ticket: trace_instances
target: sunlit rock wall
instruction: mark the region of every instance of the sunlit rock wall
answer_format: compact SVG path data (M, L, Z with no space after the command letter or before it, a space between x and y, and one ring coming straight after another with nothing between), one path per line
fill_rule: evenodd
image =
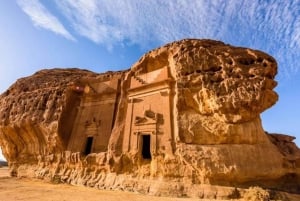
M69 132L72 128L77 111L73 109L79 104L79 99L78 94L71 89L75 81L85 76L91 78L95 76L93 72L75 69L67 69L65 70L55 69L53 70L42 70L29 77L20 79L5 92L1 95L0 100L1 123L0 130L0 142L3 153L8 161L13 171L17 171L13 168L21 164L36 164L40 158L52 154L59 153L65 150L67 144L70 136Z
M12 175L36 177L55 181L106 189L117 189L145 193L154 195L208 197L229 198L237 189L229 187L247 187L253 185L299 192L300 186L299 178L300 172L300 151L293 142L293 137L284 135L268 134L263 130L260 117L261 113L276 103L278 96L273 90L277 83L274 79L277 72L277 65L275 59L263 52L246 48L234 47L218 41L208 40L187 39L168 44L147 53L127 71L98 74L83 70L73 69L65 69L43 70L29 77L20 79L0 96L0 145L9 163Z

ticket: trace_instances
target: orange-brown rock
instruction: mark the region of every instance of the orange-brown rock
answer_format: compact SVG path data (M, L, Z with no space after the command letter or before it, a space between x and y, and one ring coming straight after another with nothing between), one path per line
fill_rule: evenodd
M277 72L277 65L275 59L260 51L227 45L219 41L188 39L171 43L147 53L127 71L98 74L78 69L65 69L43 70L29 77L20 79L0 97L0 144L9 163L12 173L17 176L29 176L105 189L119 189L157 195L205 197L210 198L232 198L238 190L229 186L239 187L257 186L300 192L300 151L292 141L292 136L266 134L261 125L260 113L276 103L278 96L273 90L277 83L274 79Z
M0 109L1 123L1 146L7 159L11 164L18 163L36 162L38 156L64 151L64 144L68 141L69 135L66 130L73 127L72 121L73 115L71 109L79 100L79 95L71 94L69 89L73 84L72 82L77 80L83 76L87 76L91 79L97 75L89 71L70 69L62 70L56 69L51 70L43 70L27 78L20 79L11 87L7 91L1 95L1 105Z

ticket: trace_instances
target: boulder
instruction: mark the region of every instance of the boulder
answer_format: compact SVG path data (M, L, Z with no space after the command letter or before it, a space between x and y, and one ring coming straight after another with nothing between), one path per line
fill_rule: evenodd
M265 133L261 123L260 114L277 102L279 96L273 90L278 83L274 80L277 70L277 64L274 58L267 54L257 50L232 46L219 41L192 39L183 39L166 45L148 52L128 70L116 72L97 73L78 69L50 69L40 71L31 76L20 79L0 96L0 145L10 167L12 176L35 177L54 181L105 189L115 189L132 191L161 196L187 196L205 198L230 198L238 194L238 189L254 186L290 191L299 193L300 185L300 153L291 136Z

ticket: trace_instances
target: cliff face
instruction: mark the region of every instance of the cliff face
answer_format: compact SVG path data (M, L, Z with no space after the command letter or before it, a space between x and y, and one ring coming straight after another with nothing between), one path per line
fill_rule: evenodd
M175 142L175 167L182 167L170 172L171 177L182 176L188 178L192 178L200 183L207 183L235 185L255 180L259 183L264 183L259 181L269 180L269 185L276 185L278 179L289 174L299 174L299 167L296 167L299 162L299 149L295 151L291 160L286 160L275 145L269 139L263 130L260 118L260 113L275 104L279 97L272 89L278 84L274 79L277 72L277 64L274 58L260 51L230 46L218 41L206 40L184 40L175 42L150 52L142 57L131 69L137 74L141 74L154 71L168 66L171 76L174 81L173 114L174 127L173 138ZM163 167L164 172L169 172L167 167ZM295 182L299 186L297 179L290 182ZM276 182L270 184L272 180Z
M32 164L37 163L39 157L61 152L66 149L66 144L69 139L69 134L64 131L73 126L75 114L73 108L79 104L79 97L76 93L72 93L71 89L75 81L82 77L87 77L91 79L97 75L88 71L73 69L54 69L52 70L42 70L27 78L20 79L4 93L0 96L1 132L1 147L6 158L9 162L12 169L19 164Z
M175 102L176 108L175 114L178 114L178 124L180 139L188 143L212 144L240 143L254 143L265 138L253 130L258 128L262 133L261 124L259 118L260 113L275 104L278 99L278 95L272 89L278 84L274 79L277 72L277 64L274 58L260 51L230 46L218 41L206 40L185 40L171 44L153 51L143 57L132 69L136 71L141 71L145 69L151 70L169 66L173 78L176 82L175 88L176 92Z
M234 188L226 188L219 185L244 187L256 185L299 192L300 152L289 136L275 134L271 135L264 133L259 114L276 103L278 96L273 90L277 83L273 80L277 72L277 65L275 59L260 51L230 46L218 41L189 39L171 43L145 54L129 71L99 74L77 69L63 69L43 70L29 77L20 79L4 93L0 96L0 145L9 163L13 175L36 177L75 184L81 184L102 189L120 189L158 195L209 197L213 194L219 197L229 197L235 192ZM220 187L206 186L210 184Z

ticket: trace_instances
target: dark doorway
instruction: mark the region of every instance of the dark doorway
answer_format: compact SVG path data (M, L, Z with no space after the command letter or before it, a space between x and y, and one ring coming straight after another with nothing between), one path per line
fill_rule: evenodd
M142 155L143 159L151 159L150 145L150 141L151 141L150 135L142 135Z
M87 137L86 146L85 147L84 154L87 155L91 153L93 141L93 137Z

